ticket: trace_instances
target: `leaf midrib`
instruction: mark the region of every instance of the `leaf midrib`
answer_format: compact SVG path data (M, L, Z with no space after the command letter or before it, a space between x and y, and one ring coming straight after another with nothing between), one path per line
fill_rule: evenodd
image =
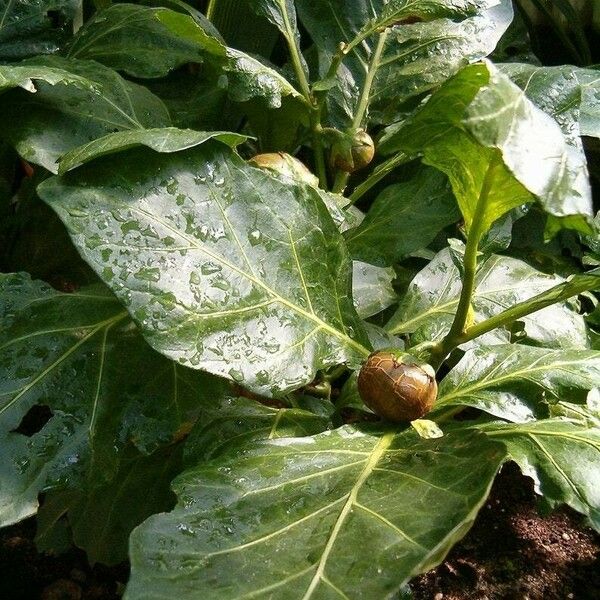
M343 340L364 356L368 356L369 352L364 346L333 327L314 314L307 311L281 296L266 284L255 276L250 274L228 261L222 256L215 253L198 243L196 239L188 236L167 222L148 212L138 207L133 207L132 210L143 215L151 221L155 221L188 242L192 246L227 268L252 282L265 291L267 295L273 297L276 301L303 316L306 320L311 321L320 326L322 329Z

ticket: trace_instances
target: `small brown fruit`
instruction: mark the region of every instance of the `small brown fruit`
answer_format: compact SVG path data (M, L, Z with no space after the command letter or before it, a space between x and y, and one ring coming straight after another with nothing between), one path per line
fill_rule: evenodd
M408 422L422 417L430 411L437 397L437 385L433 368L409 354L392 350L381 350L371 354L360 370L358 378L358 389L361 397L367 406L384 419L396 422Z
M334 167L348 173L352 173L365 167L372 162L375 152L375 148L374 143L370 135L365 131L360 128L355 134L353 138L342 138L332 147L331 162Z
M248 161L257 167L269 169L299 182L306 183L314 187L318 186L319 182L318 178L300 161L294 157L284 152L278 152L274 153L267 153L256 155Z

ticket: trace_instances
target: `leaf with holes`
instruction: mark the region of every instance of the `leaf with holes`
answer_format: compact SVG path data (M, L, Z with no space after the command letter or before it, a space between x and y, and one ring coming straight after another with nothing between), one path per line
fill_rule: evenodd
M182 428L190 428L197 417L201 401L225 392L225 383L167 360L148 346L117 299L103 286L93 286L72 294L61 293L24 275L0 275L0 290L2 299L0 339L0 433L3 456L0 495L0 519L3 524L13 523L36 512L38 492L49 489L80 486L85 481L94 486L110 479L118 467L120 451L125 445L132 444L145 455L172 442ZM39 422L36 432L15 430L31 409L36 405L47 406L52 416L46 423Z

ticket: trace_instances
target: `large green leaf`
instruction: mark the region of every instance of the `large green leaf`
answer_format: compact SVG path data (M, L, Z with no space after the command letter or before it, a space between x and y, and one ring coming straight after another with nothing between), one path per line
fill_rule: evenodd
M14 60L40 54L47 54L55 52L59 49L59 43L67 37L72 26L70 22L76 11L79 2L75 0L0 0L0 61Z
M211 139L215 139L232 147L239 145L249 138L246 136L235 133L214 131L208 132L200 132L187 129L179 129L171 127L129 131L124 131L113 133L92 141L67 153L59 161L59 173L61 174L75 167L90 161L98 157L122 151L139 146L145 146L157 152L164 153L171 153L198 146Z
M238 456L212 461L183 473L173 486L181 501L173 512L152 517L133 532L130 547L132 574L125 596L126 600L207 597L218 599L249 597L258 598L387 598L412 576L439 563L453 544L466 533L487 495L496 471L505 458L503 448L480 435L450 434L438 440L422 440L413 430L372 434L347 427L308 438L285 438L242 448Z
M79 33L69 51L69 56L79 58L91 58L136 77L161 77L176 67L192 62L209 64L223 72L218 85L227 89L231 98L236 101L243 102L256 97L264 98L270 107L280 107L283 96L301 96L290 83L274 69L254 57L233 48L228 48L211 30L190 16L164 8L147 7L130 4L116 4L98 13Z
M91 61L70 60L54 56L27 60L16 66L0 66L0 89L20 87L24 89L5 92L0 98L0 107L3 117L2 136L11 143L26 160L43 166L52 172L56 172L58 158L70 150L115 131L132 130L170 126L169 114L162 102L145 88L125 80L114 71L98 63Z
M550 215L564 219L569 226L589 231L587 220L591 214L591 195L584 156L569 145L556 122L527 99L524 92L490 63L467 66L442 86L404 126L395 129L385 137L380 146L383 152L392 153L401 150L409 154L422 152L424 161L444 171L449 177L467 226L471 227L480 196L486 195L486 211L478 217L478 229L485 232L491 224L511 209L537 198Z
M192 41L175 36L159 19L162 14L179 14L167 8L122 3L113 5L99 11L79 30L69 46L66 56L82 59L92 59L118 70L122 70L135 77L161 77L183 64L204 62L202 48ZM199 25L206 31L207 37L215 38L215 45L219 47L223 42L214 29L208 29L205 22ZM181 18L192 19L189 15L180 14Z
M444 249L415 277L387 327L393 334L410 333L413 343L439 340L448 333L457 308L461 289L460 272L453 259L451 249ZM481 261L475 279L475 289L472 301L473 312L471 325L479 323L564 282L558 275L549 275L536 270L526 263L506 256L492 255ZM525 332L530 339L544 346L572 348L587 348L589 343L584 320L571 305L563 301L519 319L524 323ZM503 329L492 331L480 340L487 343L509 342L509 333Z
M412 252L425 248L442 228L460 219L456 203L445 176L431 168L426 168L419 171L415 177L405 182L389 186L378 196L364 219L359 226L346 232L345 236L349 250L353 258L382 266L388 266L400 261Z
M518 463L523 473L534 480L536 491L543 496L544 503L552 508L561 504L567 504L574 509L587 516L591 524L596 530L600 530L600 427L588 427L565 420L552 419L516 425L495 423L480 428L492 439L502 441L506 446L511 458Z
M149 453L172 441L184 424L191 426L198 414L200 401L224 392L224 383L166 360L147 345L116 298L103 286L93 286L72 294L59 293L45 284L31 281L27 275L0 275L1 306L0 353L0 445L3 455L0 491L0 517L3 524L14 522L35 512L38 492L46 489L79 486L86 479L89 485L99 485L113 477L119 462L119 454L126 443L133 443L141 453ZM14 431L31 408L36 404L48 406L53 416L39 431L30 437Z
M516 344L478 347L468 351L459 363L443 380L440 386L436 409L448 406L473 406L507 420L520 422L548 416L548 406L562 401L585 404L587 392L600 385L600 352L591 350L552 350Z
M317 370L344 362L358 363L367 353L362 325L352 306L349 258L341 237L317 191L310 186L276 179L266 171L250 166L222 145L208 142L201 147L171 155L138 150L122 154L118 164L106 157L59 178L50 179L37 189L44 200L58 212L83 256L121 299L155 349L184 364L226 376L261 394L281 394L310 382Z
M403 102L433 88L470 61L478 60L491 52L512 19L512 6L510 1L471 2L405 1L387 3L383 1L346 0L298 0L296 4L301 19L318 48L320 74L325 75L340 43L373 34L351 50L338 72L337 88L333 90L332 119L337 126L347 126L352 120L376 39L375 32L391 26L372 89L371 110L378 121L390 122ZM419 20L427 21L406 25L401 22Z

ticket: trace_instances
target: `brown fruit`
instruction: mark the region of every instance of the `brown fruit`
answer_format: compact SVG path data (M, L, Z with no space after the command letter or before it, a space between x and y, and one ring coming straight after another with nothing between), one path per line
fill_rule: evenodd
M361 129L356 132L352 138L342 139L332 146L331 162L334 167L348 173L352 173L365 167L372 162L375 152L375 148L374 143L370 135L365 131Z
M371 354L360 370L358 378L358 389L361 397L367 406L384 419L396 422L408 422L422 417L430 411L437 397L437 385L433 368L426 363L420 361L409 354L392 350L381 350Z

